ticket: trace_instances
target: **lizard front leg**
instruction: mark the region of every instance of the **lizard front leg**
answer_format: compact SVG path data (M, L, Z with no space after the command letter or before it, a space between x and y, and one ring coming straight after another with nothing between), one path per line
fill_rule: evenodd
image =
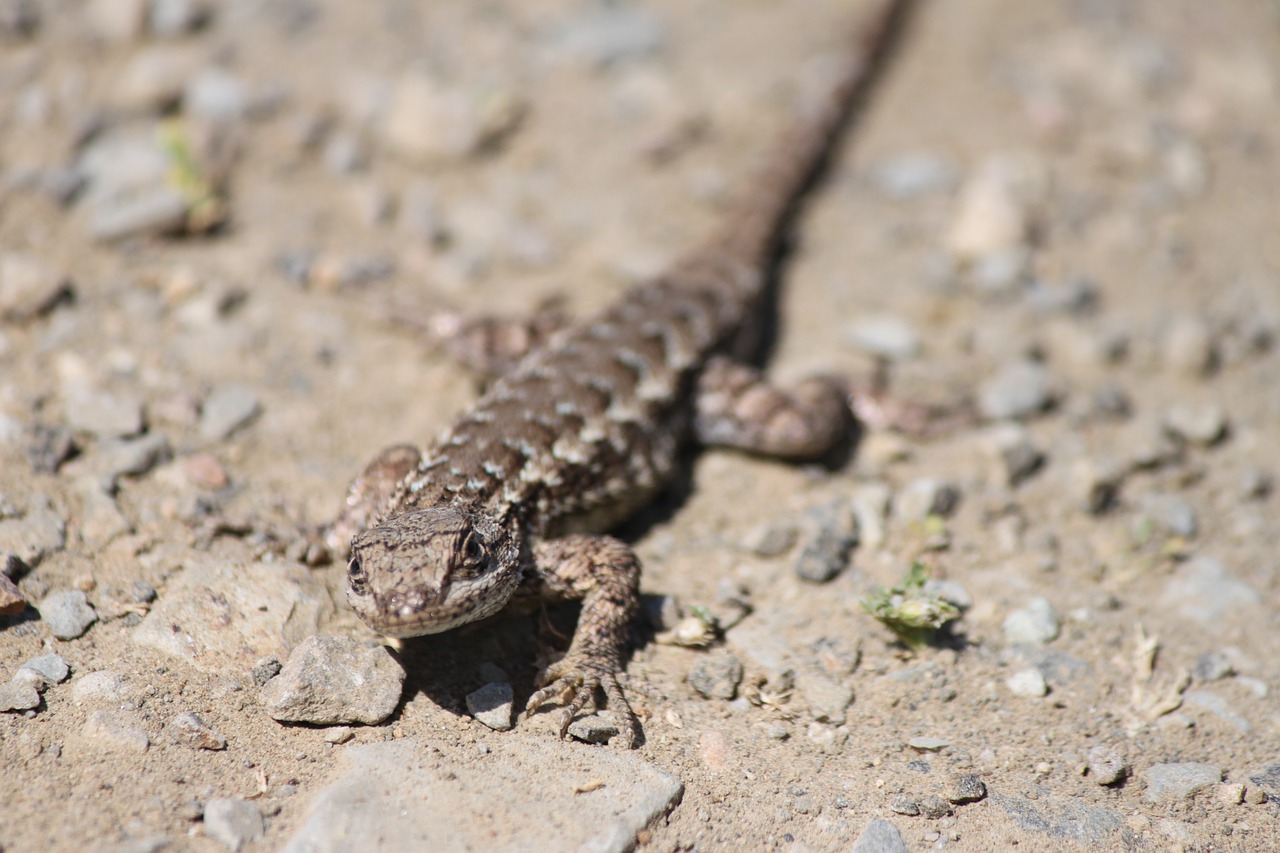
M623 717L621 736L628 749L635 744L637 722L616 677L622 672L627 634L639 605L639 560L628 546L615 538L601 535L572 535L538 543L534 549L533 583L537 594L546 602L580 600L582 604L578 625L566 656L546 668L538 678L539 689L530 697L525 711L532 713L548 702L562 703L560 733L562 738L579 710L599 708L598 692L602 691L607 705Z

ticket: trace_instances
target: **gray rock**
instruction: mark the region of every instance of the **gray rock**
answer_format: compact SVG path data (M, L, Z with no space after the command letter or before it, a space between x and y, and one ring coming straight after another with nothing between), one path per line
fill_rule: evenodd
M546 43L554 54L571 60L598 65L604 65L646 57L663 49L666 43L666 35L660 20L647 10L628 6L609 6L594 8L578 14L575 18L551 34Z
M596 714L573 720L566 733L574 739L583 743L604 744L620 734L621 730L616 721L601 714Z
M950 741L942 738L926 736L914 736L907 741L907 745L913 749L924 752L935 752L946 748L950 746Z
M376 724L388 718L398 705L405 676L403 668L383 646L364 643L348 637L315 635L306 639L295 649L279 674L262 688L262 699L273 719L286 722L301 722L324 725L353 723Z
M1201 377L1209 372L1217 365L1218 351L1214 333L1201 317L1184 316L1175 320L1166 331L1162 345L1162 354L1165 366L1180 373Z
M1194 537L1198 531L1198 522L1196 513L1189 503L1177 494L1150 493L1143 496L1139 501L1139 507L1143 513L1162 529L1173 535L1188 538Z
M206 398L201 408L200 425L200 436L207 441L220 441L229 437L260 414L262 407L256 395L245 387L235 385L218 388Z
M37 425L31 431L31 438L27 447L27 457L33 469L39 473L56 474L64 462L71 458L78 449L71 430L63 426L53 426ZM3 416L0 416L0 430L4 427Z
M282 665L279 659L273 656L269 656L261 659L255 663L251 672L252 677L255 683L260 687L264 686L267 682L278 675L282 669Z
M1029 430L1017 423L1004 423L993 427L986 436L986 443L990 454L997 460L999 467L1000 479L1011 487L1019 485L1039 469L1043 463L1045 457L1043 452L1036 444Z
M1097 515L1104 513L1115 505L1128 472L1126 467L1112 461L1091 458L1079 460L1070 471L1069 491L1082 508L1090 514Z
M175 717L170 723L167 728L170 739L175 744L212 751L219 751L226 748L227 742L224 736L210 727L194 712L183 712Z
M46 555L63 550L66 540L65 524L43 495L34 495L29 499L28 508L19 518L11 517L0 519L0 561L7 565L11 556L32 569L37 567Z
M342 130L336 130L327 137L322 150L322 160L327 170L336 175L350 175L367 166L368 156L360 137L354 133ZM372 206L378 209L371 215L362 218L374 223L382 221L390 212L390 200L384 197Z
M897 518L907 522L922 521L930 516L949 516L959 503L960 495L959 489L953 483L933 478L918 478L907 484L894 498L894 513Z
M937 795L929 795L920 799L919 804L921 815L928 819L935 820L948 816L952 813L952 809L945 799Z
M217 67L208 67L196 74L186 86L183 96L183 110L188 116L216 123L234 122L243 118L248 110L248 97L243 83L233 74L225 69Z
M20 680L29 683L36 689L42 692L46 687L61 683L69 677L70 671L68 664L59 654L49 653L29 660L22 665L14 676L14 680Z
M80 500L80 520L79 531L85 545L94 550L101 549L114 539L129 532L131 526L108 491L113 489L116 482L112 479L104 482L92 477L82 477L75 484Z
M743 666L737 658L730 654L701 656L688 673L688 681L700 695L706 698L715 698L727 700L733 699L743 676Z
M955 171L946 161L934 155L920 151L907 151L893 155L873 168L870 175L873 185L882 193L891 198L901 200L912 199L934 193L947 191L955 185L957 178Z
M136 51L117 77L111 95L111 102L123 112L135 114L157 114L177 104L188 81L203 62L203 53L192 44L150 44Z
M795 525L786 521L776 521L759 526L748 533L742 543L747 550L760 557L771 558L781 556L791 549L797 539L798 533Z
M987 787L980 777L974 774L962 774L953 780L946 798L951 804L967 804L980 801L987 797Z
M1186 403L1173 406L1166 414L1164 420L1165 429L1174 436L1194 445L1211 446L1220 442L1228 435L1229 425L1226 411L1217 403L1207 403L1201 404Z
M92 704L105 704L119 702L125 695L124 681L120 674L113 671L104 670L80 676L71 686L71 698L77 705Z
M978 293L998 295L1010 292L1027 280L1031 270L1031 253L1029 248L1023 245L1016 245L987 253L976 259L969 273L969 277Z
M851 853L908 853L908 849L897 828L887 820L880 818L872 819L859 835L851 849Z
M1006 686L1013 695L1025 698L1041 698L1048 694L1048 686L1043 674L1036 668L1028 668L1018 671L1006 679Z
M108 242L141 236L175 233L183 229L187 221L188 209L187 201L175 187L156 186L137 191L128 197L118 196L98 203L94 208L89 228L91 235L97 240Z
M1045 598L1039 597L1031 600L1025 608L1010 613L1003 622L1003 632L1008 643L1015 645L1044 645L1057 638L1060 632L1060 624L1059 619L1051 603Z
M1273 479L1269 472L1255 467L1250 467L1241 472L1238 488L1241 496L1247 500L1257 500L1267 497L1272 493L1274 486Z
M899 317L887 316L868 317L856 323L849 331L848 338L851 344L866 353L895 361L906 360L918 354L920 347L919 335L909 323Z
M0 683L0 712L25 711L37 708L41 701L40 693L31 684L20 681L11 681L7 683Z
M316 796L302 824L282 848L282 853L334 853L351 849L352 839L387 850L469 850L559 849L618 853L635 848L637 833L669 811L683 790L680 781L644 762L633 753L582 747L541 738L496 738L491 750L477 761L467 747L444 740L427 745L412 739L345 748L336 779ZM502 820L477 820L477 807L486 802L501 810ZM530 778L573 779L573 785L529 785ZM577 785L590 779L593 789L578 793ZM500 792L500 806L494 801L495 791Z
M142 401L137 395L128 392L112 393L84 388L76 388L68 394L65 405L67 422L75 430L90 433L100 438L116 438L134 435L142 431L144 425Z
M201 0L151 0L149 20L149 27L152 34L161 38L175 38L194 31L206 23L210 11Z
M503 731L512 729L513 701L513 691L511 685L505 682L489 682L466 696L466 704L469 711L476 720L491 729Z
M846 720L848 708L854 700L853 690L841 682L822 674L802 670L796 676L796 689L809 707L811 716L817 721L843 724Z
M1149 803L1175 803L1189 800L1199 792L1216 787L1222 779L1222 772L1217 766L1206 763L1194 762L1157 764L1150 767L1142 774L1147 786L1142 797Z
M1088 754L1087 764L1088 772L1095 783L1101 786L1108 786L1116 784L1122 781L1128 776L1130 769L1128 762L1120 752L1112 747L1098 746L1091 749Z
M897 814L914 817L920 815L920 805L918 800L912 797L904 795L900 795L895 797L890 801L889 806L890 810Z
M42 621L47 624L51 633L59 639L67 640L82 636L98 618L97 613L89 603L84 592L77 590L65 590L52 593L44 598L37 607Z
M159 434L148 434L137 438L106 443L100 448L95 460L95 468L100 472L104 482L113 483L123 476L141 476L149 472L156 466L169 461L172 457L172 450L166 437Z
M1053 838L1088 843L1095 849L1124 849L1141 846L1137 838L1126 827L1125 816L1111 809L1085 805L1070 797L1055 795L1047 789L1033 789L1036 799L1032 800L1020 793L1014 796L991 795L990 800L1001 808L1020 830Z
M1250 774L1248 778L1252 788L1264 792L1272 799L1280 800L1280 763L1273 763L1257 772ZM1249 801L1261 804L1260 798L1254 797Z
M802 549L796 561L795 572L803 580L815 583L822 583L831 580L848 564L850 555L858 540L857 524L848 502L842 499L838 499L828 504L813 509L807 512L804 519L806 531Z
M520 124L527 104L511 90L471 91L419 71L410 71L401 76L392 89L390 100L377 129L384 144L394 153L414 164L437 164L457 161L493 145L511 134Z
M1225 623L1242 626L1246 621L1241 611L1256 607L1262 603L1262 597L1252 586L1232 576L1221 562L1204 556L1194 558L1178 567L1176 575L1167 581L1161 599L1162 605L1207 626L1220 627Z
M1245 717L1236 711L1228 700L1217 694L1207 690L1192 690L1184 694L1184 708L1195 706L1208 711L1240 732L1247 734L1252 730L1253 726Z
M1029 307L1041 314L1067 314L1080 316L1086 314L1097 306L1098 300L1097 286L1089 279L1078 275L1056 282L1041 280L1033 282L1027 293L1027 303ZM1104 345L1099 348L1108 353L1111 349Z
M205 804L203 817L205 829L209 836L237 852L248 843L262 840L265 830L262 814L257 805L250 801L237 798L212 798Z
M134 753L145 753L149 747L150 740L146 732L139 723L136 715L122 711L101 711L91 712L81 730L84 737L110 749Z
M989 420L1015 419L1026 418L1044 411L1053 402L1048 372L1043 365L1030 361L1020 361L1005 366L994 376L982 383L978 390L978 408L981 415Z
M1201 655L1192 667L1191 674L1197 681L1208 682L1216 681L1234 674L1234 667L1228 655L1218 650Z
M36 257L25 253L7 252L0 255L0 320L15 321L26 321L45 314L72 292L70 280L65 274Z

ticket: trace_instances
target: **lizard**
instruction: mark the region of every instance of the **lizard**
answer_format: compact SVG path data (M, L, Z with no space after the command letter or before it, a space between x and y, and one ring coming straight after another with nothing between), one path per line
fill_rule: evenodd
M351 484L340 519L330 529L330 546L349 546L346 583L348 603L365 623L385 636L405 638L451 630L529 601L582 603L578 623L566 654L540 672L525 715L549 703L561 704L560 738L578 713L607 706L624 719L621 742L633 747L639 725L620 685L629 628L638 610L640 563L631 547L607 532L656 496L677 472L690 446L718 446L795 461L818 460L849 438L855 428L854 409L843 385L825 377L808 378L789 391L772 386L747 359L759 348L770 305L770 269L803 197L825 166L836 138L866 93L911 0L876 0L821 105L787 129L749 189L730 204L718 227L654 279L632 287L595 318L548 334L505 372L426 450L400 444L379 454Z

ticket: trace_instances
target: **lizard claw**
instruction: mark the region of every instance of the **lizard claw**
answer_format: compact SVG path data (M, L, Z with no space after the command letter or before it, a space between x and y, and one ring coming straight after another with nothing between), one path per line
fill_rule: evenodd
M596 711L602 708L598 700L598 692L604 691L605 705L622 718L619 728L621 741L626 748L635 747L637 721L617 679L616 672L597 663L569 656L547 667L538 679L543 686L530 697L526 706L526 714L531 714L550 701L564 706L560 716L560 738L565 739L569 726L581 710Z

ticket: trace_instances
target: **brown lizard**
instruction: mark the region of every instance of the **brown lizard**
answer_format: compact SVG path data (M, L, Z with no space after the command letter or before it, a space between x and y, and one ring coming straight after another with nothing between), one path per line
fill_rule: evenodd
M598 692L625 720L623 741L634 744L636 721L619 685L628 631L639 603L639 560L627 544L603 533L653 498L675 473L684 448L694 442L795 460L817 459L848 438L854 425L846 392L834 381L812 378L788 392L775 389L742 360L757 348L769 307L767 272L798 203L825 163L833 141L862 96L909 4L908 0L880 0L861 28L847 62L821 106L786 134L749 191L731 206L721 227L656 279L632 288L594 320L553 333L506 372L426 451L400 445L383 452L353 483L331 543L346 531L364 528L350 541L348 600L362 620L383 634L401 638L437 633L490 616L519 600L582 601L578 626L565 656L542 671L526 712L553 701L562 702L561 737L579 710L598 708Z

